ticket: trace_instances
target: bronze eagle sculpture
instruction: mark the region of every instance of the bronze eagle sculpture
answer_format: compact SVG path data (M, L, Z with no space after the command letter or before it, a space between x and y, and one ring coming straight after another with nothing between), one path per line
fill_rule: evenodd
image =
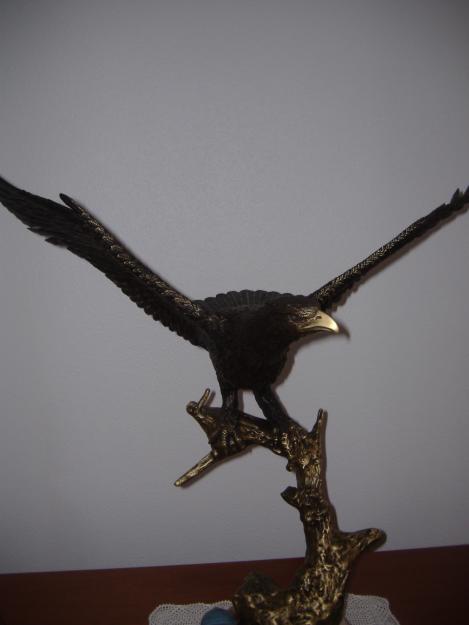
M149 315L191 343L208 351L216 372L222 397L224 439L234 445L231 435L238 415L238 396L241 389L251 390L266 419L281 429L291 421L272 388L285 365L290 344L308 334L318 332L339 332L339 326L328 313L339 304L353 287L379 265L405 247L463 209L469 202L469 186L464 193L457 190L448 204L443 204L409 226L391 240L357 264L307 296L261 291L230 292L201 300L192 300L177 290L133 255L116 237L85 208L65 194L59 194L63 204L21 190L0 177L0 200L7 209L28 226L30 230L45 237L48 242L67 249L91 263L117 285L126 295Z

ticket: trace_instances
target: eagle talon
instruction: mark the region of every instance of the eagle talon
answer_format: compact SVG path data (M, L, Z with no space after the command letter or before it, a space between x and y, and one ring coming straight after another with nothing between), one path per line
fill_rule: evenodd
M219 417L219 426L209 438L209 443L217 454L217 455L224 456L231 455L236 452L241 450L244 446L236 431L237 417L229 412L228 412Z

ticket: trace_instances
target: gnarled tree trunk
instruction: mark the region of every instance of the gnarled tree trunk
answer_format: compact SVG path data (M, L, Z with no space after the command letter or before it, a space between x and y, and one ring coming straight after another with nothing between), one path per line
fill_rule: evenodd
M209 393L208 389L198 403L191 402L186 409L203 428L209 439L212 451L178 480L175 485L180 486L201 475L210 467L228 457L236 454L252 445L261 445L287 459L287 470L295 472L297 487L289 486L282 494L286 502L298 509L305 533L306 549L304 564L297 573L290 587L283 589L279 587L270 579L252 572L247 578L232 600L242 625L309 625L338 623L341 619L345 583L354 561L363 550L384 538L382 530L372 528L354 532L342 532L338 527L335 511L328 499L325 478L324 434L327 414L320 410L311 433L291 419L287 428L280 429L263 420L241 412L234 430L237 445L229 448L219 443L220 437L216 436L220 429L222 410L207 407Z

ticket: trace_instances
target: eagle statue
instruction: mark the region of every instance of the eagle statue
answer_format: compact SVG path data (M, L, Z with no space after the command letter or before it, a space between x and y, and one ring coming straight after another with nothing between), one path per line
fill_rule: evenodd
M93 265L117 285L126 295L149 315L191 343L208 351L216 372L222 396L223 422L217 436L223 434L227 446L236 444L234 429L238 413L238 396L241 389L251 390L266 419L281 430L291 421L272 388L285 365L290 344L306 335L318 332L338 333L340 329L329 313L345 299L346 294L373 270L400 250L459 212L469 203L469 186L464 193L458 190L451 199L409 226L391 240L357 264L308 295L298 295L246 290L221 294L201 300L192 300L176 289L132 254L115 236L86 209L67 195L60 194L61 203L21 190L0 177L0 200L8 210L28 226L30 230L46 238L49 243L64 247Z

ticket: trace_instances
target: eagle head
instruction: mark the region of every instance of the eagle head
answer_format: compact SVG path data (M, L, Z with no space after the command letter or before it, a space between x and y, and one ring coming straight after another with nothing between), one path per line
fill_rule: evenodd
M271 304L269 314L269 325L275 326L279 332L289 336L291 340L302 338L305 335L320 332L339 333L339 326L333 318L322 310L314 303L294 297L294 298L279 299Z
M299 336L312 333L320 332L339 333L339 326L333 318L318 307L313 305L309 306L300 305L288 307L287 312L287 319L289 324Z

